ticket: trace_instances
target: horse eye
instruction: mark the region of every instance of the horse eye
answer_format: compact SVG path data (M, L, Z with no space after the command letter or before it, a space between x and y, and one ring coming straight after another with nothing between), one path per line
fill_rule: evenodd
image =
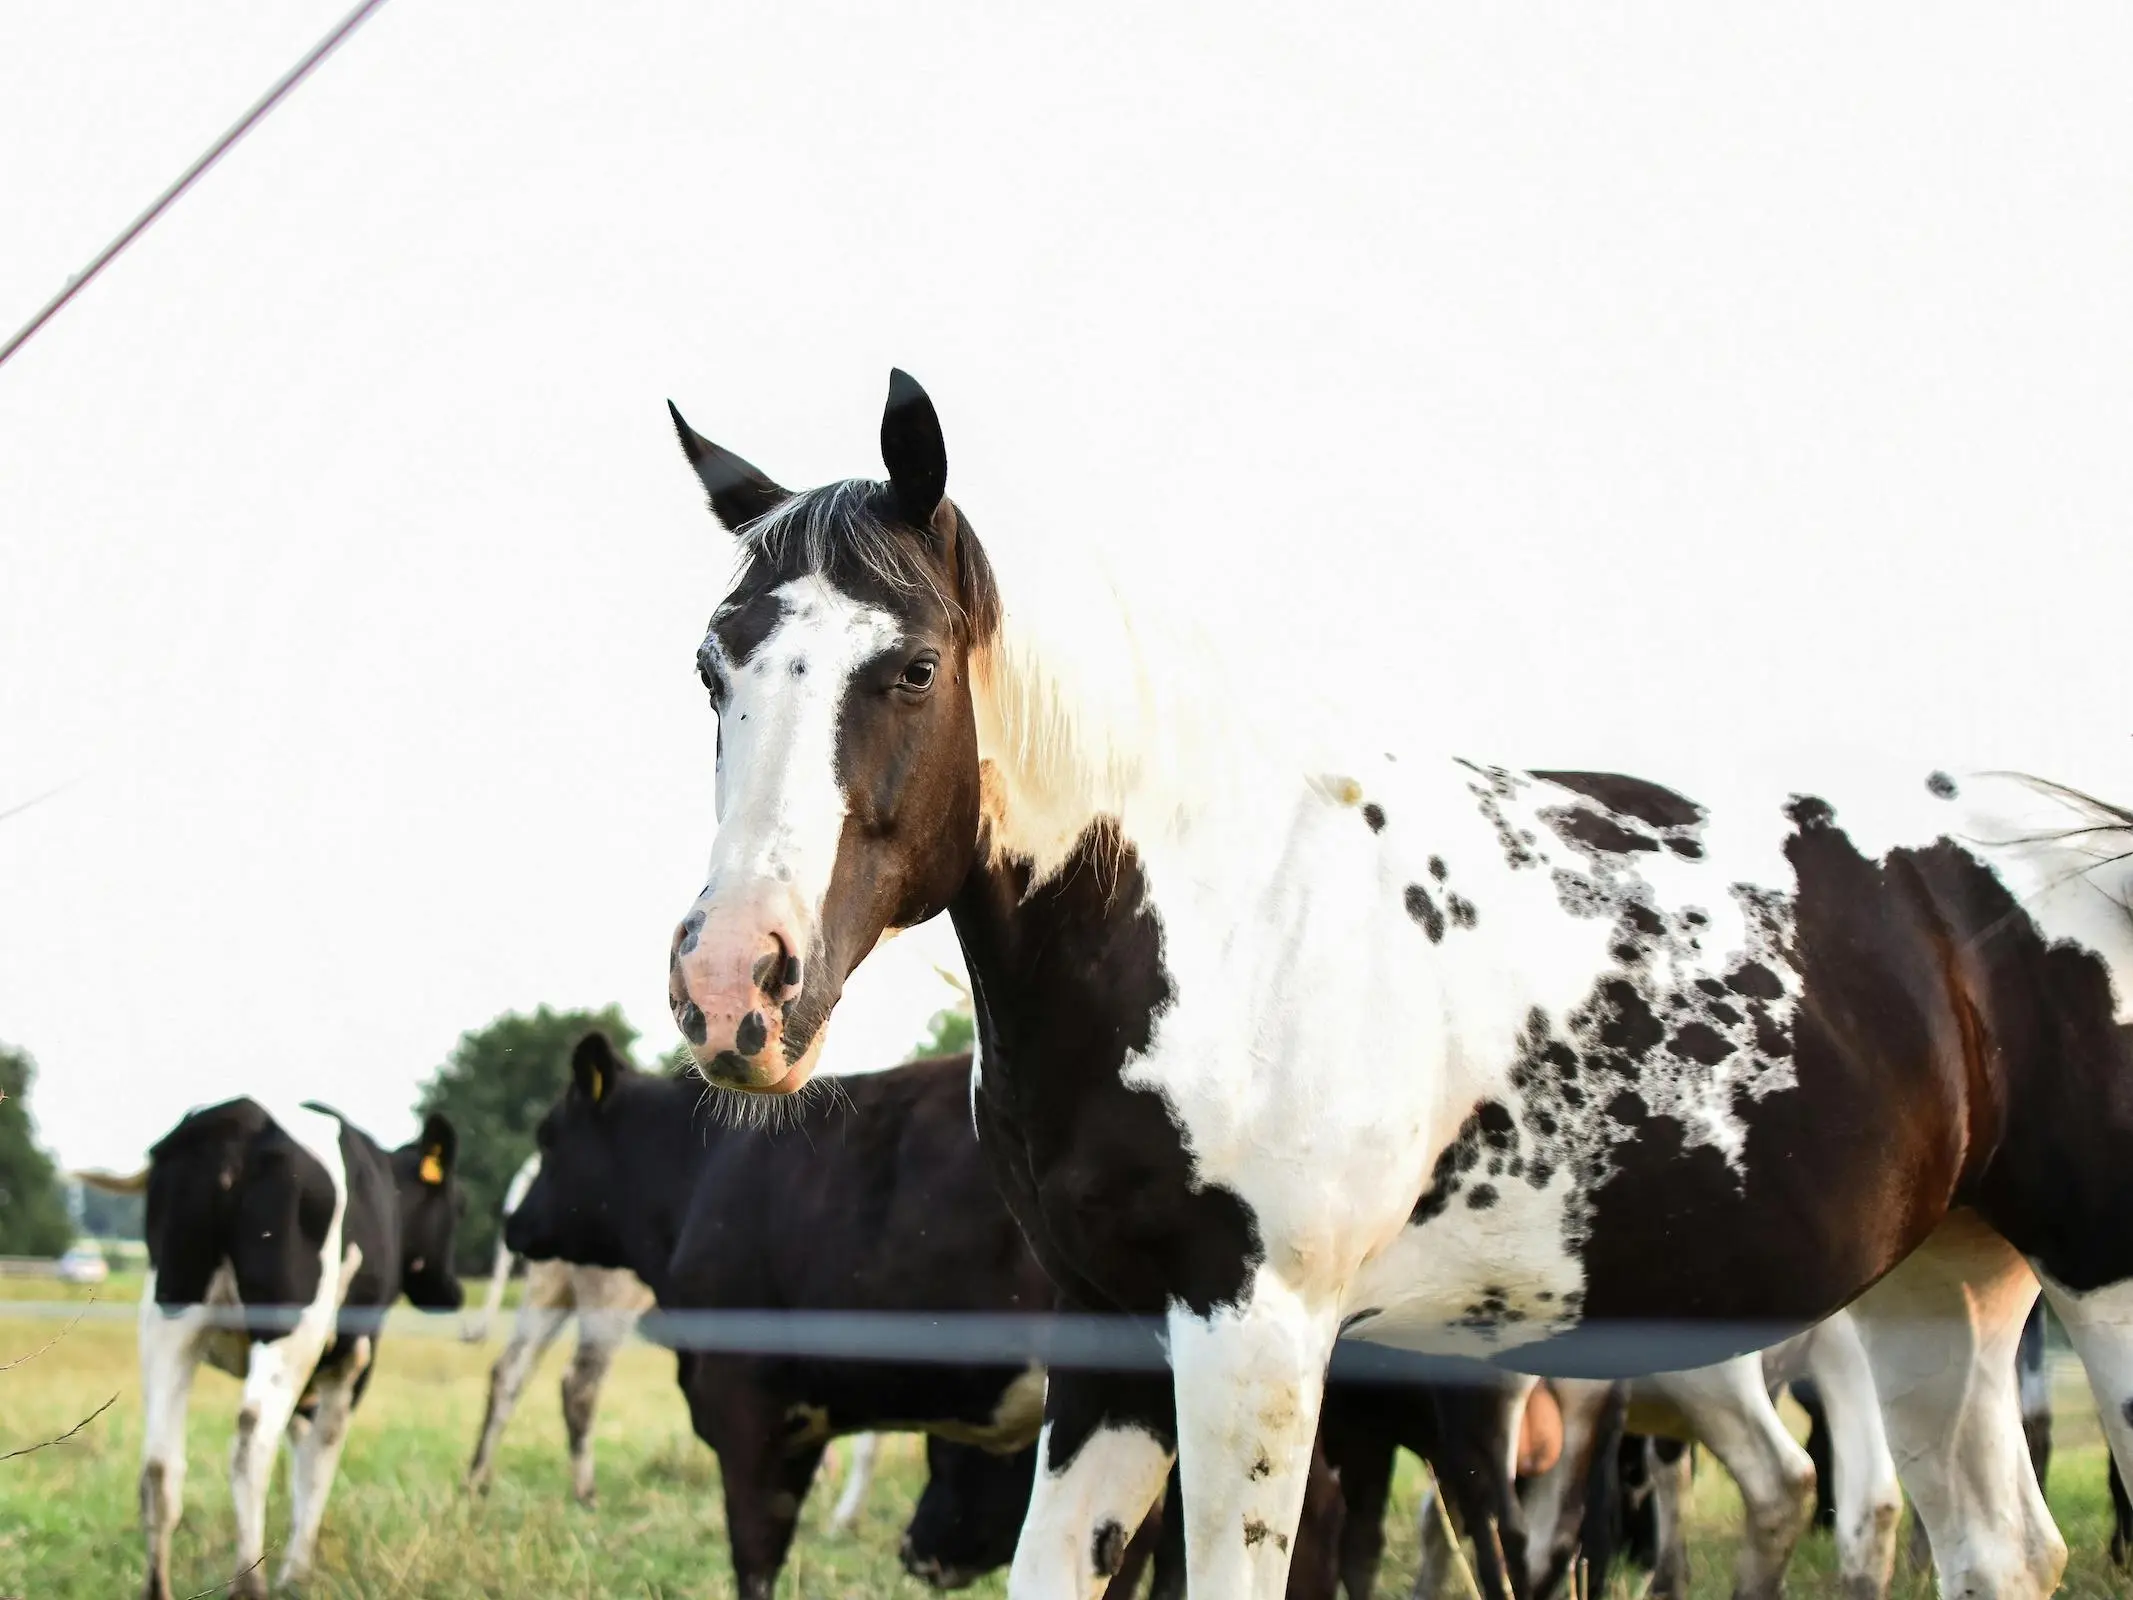
M937 669L937 661L929 656L921 656L907 665L899 678L899 686L913 692L923 692L931 688L934 682Z

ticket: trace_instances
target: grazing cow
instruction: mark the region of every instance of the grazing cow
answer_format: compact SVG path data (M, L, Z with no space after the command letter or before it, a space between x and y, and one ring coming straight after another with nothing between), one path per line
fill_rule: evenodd
M491 1478L494 1453L524 1385L548 1346L557 1338L573 1314L579 1319L578 1344L560 1385L574 1496L584 1506L596 1501L593 1429L600 1391L613 1359L653 1300L651 1291L631 1272L550 1261L529 1264L522 1300L509 1342L492 1367L486 1412L466 1481L471 1492L486 1493ZM512 1253L500 1234L486 1304L463 1332L471 1341L484 1337L512 1269ZM506 1223L539 1170L537 1153L524 1163L508 1188L502 1214Z
M1072 527L1134 514L1062 476L1065 536L983 543L951 498L940 418L916 381L893 372L879 439L888 477L791 492L678 420L679 441L740 554L695 655L719 722L710 867L670 941L669 1005L700 1073L726 1090L784 1097L808 1083L846 981L886 934L948 913L972 977L981 1063L974 1115L1007 1200L1070 1306L1162 1319L1175 1380L1168 1402L1109 1373L1053 1374L1040 1468L1009 1584L1015 1600L1079 1600L1100 1583L1093 1530L1137 1524L1180 1457L1193 1584L1212 1600L1276 1600L1305 1491L1328 1353L1339 1336L1478 1357L1538 1375L1634 1376L1622 1322L1667 1321L1690 1338L1683 1365L1728 1361L1851 1307L1875 1372L1889 1438L1949 1592L2031 1600L2054 1589L2067 1559L2023 1449L2011 1358L2038 1279L2081 1355L2121 1467L2133 1454L2133 1035L2122 1015L2133 986L2133 810L2024 776L1911 767L1758 770L1717 749L1735 729L1692 729L1680 757L1694 793L1611 772L1506 768L1420 752L1285 704L1341 583L1368 582L1334 532L1316 529L1308 558L1325 579L1265 633L1273 648L1233 664L1196 645L1190 619L1094 572ZM1269 514L1310 520L1313 468L1270 443Z
M1654 1595L1686 1595L1688 1572L1682 1498L1688 1487L1689 1457L1677 1444L1701 1441L1719 1458L1740 1487L1745 1518L1733 1593L1745 1600L1767 1600L1780 1592L1794 1546L1811 1522L1817 1473L1811 1460L1785 1429L1770 1397L1788 1383L1809 1376L1829 1400L1840 1585L1848 1600L1871 1600L1887 1592L1903 1501L1866 1355L1850 1315L1840 1312L1807 1332L1769 1350L1702 1369L1637 1378L1629 1386L1626 1424L1635 1478L1651 1517ZM1565 1572L1583 1524L1556 1514L1565 1494L1544 1479L1533 1486L1527 1508L1535 1554L1535 1592L1545 1600ZM1599 1405L1607 1385L1564 1381L1556 1385L1567 1419ZM1594 1587L1605 1581L1604 1561L1593 1562Z
M238 1540L231 1593L264 1596L265 1514L270 1475L284 1428L292 1444L291 1529L277 1581L299 1581L307 1574L351 1415L374 1369L381 1313L403 1294L418 1307L449 1312L463 1303L451 1263L460 1199L452 1174L456 1137L446 1118L430 1115L418 1141L389 1152L335 1112L313 1103L271 1111L257 1099L241 1098L189 1114L151 1150L147 1169L113 1186L146 1191L145 1232L150 1264L138 1316L145 1421L140 1506L147 1547L148 1600L171 1600L170 1539L179 1517L186 1468L185 1419L195 1366L202 1360L244 1381L229 1471Z
M596 1033L575 1050L570 1085L539 1126L542 1169L506 1226L513 1252L635 1272L659 1299L645 1334L688 1342L662 1315L700 1310L1045 1312L1056 1296L989 1181L970 1126L968 1057L928 1061L842 1080L840 1095L800 1108L785 1135L721 1125L693 1083L635 1070ZM827 1441L840 1434L915 1429L998 1454L991 1467L1011 1475L1039 1429L1044 1382L1041 1369L982 1361L877 1361L784 1358L695 1349L676 1363L696 1432L719 1456L737 1590L747 1600L770 1594ZM914 1542L909 1558L923 1576L963 1577L968 1569ZM961 1464L982 1477L987 1463Z

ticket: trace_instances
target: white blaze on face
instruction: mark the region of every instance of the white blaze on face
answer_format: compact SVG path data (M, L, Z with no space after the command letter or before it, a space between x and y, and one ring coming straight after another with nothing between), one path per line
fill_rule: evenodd
M816 916L831 881L847 805L836 764L839 723L851 679L857 668L892 646L902 633L890 613L854 601L815 575L786 583L775 592L786 608L780 622L743 663L719 660L728 688L721 714L717 796L718 826L708 876L714 892L722 882L772 881L788 885Z

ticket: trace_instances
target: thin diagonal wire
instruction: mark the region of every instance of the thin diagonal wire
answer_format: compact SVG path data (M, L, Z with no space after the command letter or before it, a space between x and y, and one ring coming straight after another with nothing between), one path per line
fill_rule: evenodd
M14 354L219 159L302 81L385 1L363 0L349 13L141 213L85 269L68 280L65 287L0 348L0 366Z

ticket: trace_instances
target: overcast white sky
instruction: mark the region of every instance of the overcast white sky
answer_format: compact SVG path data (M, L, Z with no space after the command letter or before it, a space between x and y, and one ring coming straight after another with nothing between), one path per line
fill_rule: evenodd
M2133 13L2124 8L1252 6L649 6L482 8L396 0L0 375L0 808L64 782L64 792L0 826L0 1035L39 1056L42 1130L68 1162L125 1165L188 1106L259 1085L328 1097L389 1140L407 1136L414 1088L464 1030L507 1008L620 1002L663 1049L665 941L708 856L713 727L690 658L729 561L667 430L662 401L789 483L869 472L887 366L917 372L944 413L954 492L984 533L1072 538L1095 524L1206 563L1192 603L1259 637L1266 673L1309 676L1437 744L1510 761L1668 769L1689 753L1902 743L1949 765L2026 764L2077 778L2126 750L2133 565ZM346 0L0 9L0 324L21 321L346 8ZM944 925L869 963L839 1013L830 1064L848 1071L894 1060L943 998Z

